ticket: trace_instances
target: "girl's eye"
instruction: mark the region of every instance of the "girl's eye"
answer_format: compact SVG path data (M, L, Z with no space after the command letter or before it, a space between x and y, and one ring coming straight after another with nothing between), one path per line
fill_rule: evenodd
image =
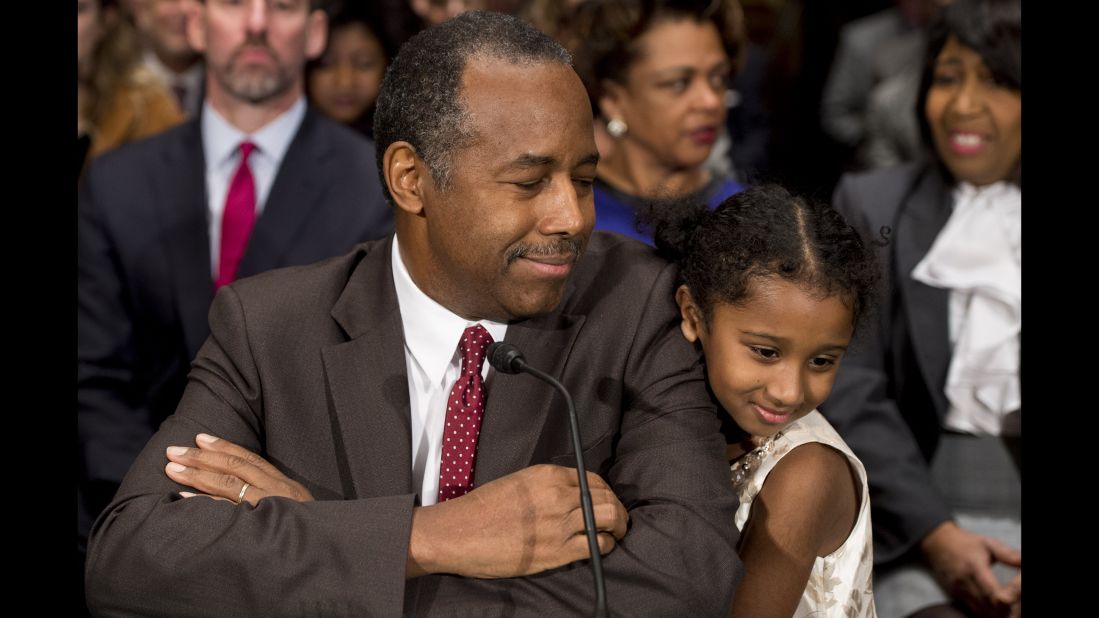
M778 354L777 350L756 346L751 346L750 349L756 355L767 360L772 360L777 358Z
M836 359L825 357L818 357L811 360L810 363L813 368L822 369L826 369L831 367L835 365Z

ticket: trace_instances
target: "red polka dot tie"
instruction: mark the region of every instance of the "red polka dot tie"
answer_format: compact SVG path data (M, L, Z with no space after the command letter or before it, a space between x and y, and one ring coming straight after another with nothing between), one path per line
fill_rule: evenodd
M448 401L441 454L438 502L465 495L472 489L476 451L481 423L485 407L485 389L481 375L487 347L493 342L491 335L480 324L465 329L458 347L462 357L460 376L452 388Z

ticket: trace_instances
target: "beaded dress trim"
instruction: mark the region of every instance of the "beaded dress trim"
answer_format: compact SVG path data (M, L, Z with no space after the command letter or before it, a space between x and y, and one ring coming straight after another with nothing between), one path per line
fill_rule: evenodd
M782 435L782 431L768 437L757 447L730 464L731 478L732 484L735 490L739 492L747 480L750 471L757 467L772 451L775 439Z

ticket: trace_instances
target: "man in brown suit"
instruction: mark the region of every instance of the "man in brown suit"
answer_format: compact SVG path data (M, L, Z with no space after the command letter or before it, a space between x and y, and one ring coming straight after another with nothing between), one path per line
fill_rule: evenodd
M145 448L93 532L87 569L89 605L100 614L179 615L566 615L591 612L594 595L570 445L564 406L549 387L523 376L496 375L484 364L484 405L468 493L444 499L439 464L445 395L455 383L462 334L472 327L520 347L530 363L562 380L576 398L612 615L724 615L743 570L736 553L735 507L717 418L707 392L698 352L680 336L673 296L677 272L643 245L611 234L593 234L592 184L598 159L585 92L564 49L526 23L500 14L472 12L428 30L406 43L383 83L376 119L379 165L397 220L396 237L361 245L347 256L240 280L219 291L210 312L211 336L198 353L181 404Z

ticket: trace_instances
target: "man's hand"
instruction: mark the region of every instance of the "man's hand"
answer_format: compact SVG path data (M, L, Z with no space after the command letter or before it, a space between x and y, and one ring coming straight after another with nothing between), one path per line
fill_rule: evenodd
M981 617L1019 615L1021 602L1021 553L994 539L969 532L959 527L954 522L945 522L933 530L921 542L921 548L939 582L950 595L962 601ZM991 564L998 562L1020 568L1020 573L1008 583L1001 585L991 570Z
M448 573L477 578L497 578L529 575L590 557L580 502L576 469L544 464L524 469L488 483L459 498L414 510L406 576L414 577L430 573ZM597 475L589 472L587 478L591 494L600 554L609 553L627 531L628 513L609 486Z
M165 470L168 477L179 483L196 489L203 493L180 492L185 498L203 496L237 502L246 482L248 486L241 499L254 506L263 498L275 496L285 497L301 502L313 501L313 496L305 487L289 478L260 456L231 442L205 434L197 434L195 441L199 448L168 447L166 452L169 460Z

